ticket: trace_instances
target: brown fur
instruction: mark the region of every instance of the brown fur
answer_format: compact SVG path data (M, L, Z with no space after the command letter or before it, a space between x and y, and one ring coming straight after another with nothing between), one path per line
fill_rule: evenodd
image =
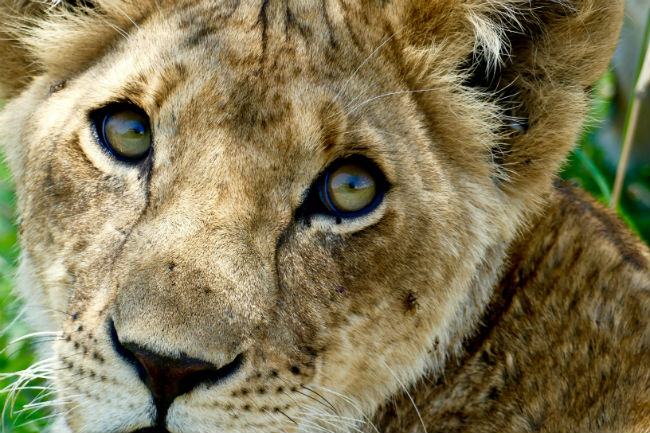
M504 277L475 335L466 341L463 353L449 362L444 377L425 377L410 391L416 405L427 408L422 415L429 432L611 431L647 431L650 381L650 373L644 366L650 362L650 336L646 311L650 298L647 288L648 256L640 242L628 233L617 218L581 191L559 184L553 193L548 209L512 247L510 256L514 262ZM420 422L409 399L404 394L378 412L376 423L383 432L413 431L420 429Z
M9 100L0 117L0 137L17 185L23 253L18 291L25 298L35 326L58 332L46 373L56 371L56 432L129 432L154 425L157 414L149 391L116 347L114 337L168 357L192 357L221 367L242 356L242 369L222 383L199 387L175 399L164 421L169 432L328 431L650 431L648 252L614 217L580 192L551 182L580 129L588 100L587 90L605 68L617 39L622 3L607 0L339 2L102 0L56 4L5 0L0 5L2 70L0 82ZM377 163L391 186L381 205L367 216L338 222L332 217L297 218L297 212L313 180L334 160L353 153L363 155ZM102 151L93 136L88 114L112 101L131 101L152 118L154 155L134 167L120 163Z

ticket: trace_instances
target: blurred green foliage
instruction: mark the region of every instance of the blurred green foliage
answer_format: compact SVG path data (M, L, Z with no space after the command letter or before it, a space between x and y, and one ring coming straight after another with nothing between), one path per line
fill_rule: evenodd
M612 118L616 109L615 101L616 91L616 75L612 72L608 72L597 82L592 91L592 104L589 116L590 120L578 145L570 155L567 163L561 173L562 177L585 189L606 205L609 203L618 161L610 158L604 148L600 133L603 127L612 127L612 123L607 121ZM621 201L618 208L619 214L639 237L650 243L650 163L645 161L627 172Z
M4 164L0 164L0 389L10 386L13 381L12 377L3 377L4 374L23 370L27 368L36 360L32 341L26 340L16 342L14 341L30 331L18 316L21 310L21 306L12 291L13 287L13 277L17 263L18 249L16 245L17 235L17 228L15 224L13 189L9 179L9 173ZM27 404L35 399L39 395L39 390L25 390L17 395L16 399L5 407L6 393L0 394L0 410L4 410L4 415L2 423L3 432L14 433L36 433L44 430L44 423L35 420L48 414L39 412L11 415L12 410L18 412Z

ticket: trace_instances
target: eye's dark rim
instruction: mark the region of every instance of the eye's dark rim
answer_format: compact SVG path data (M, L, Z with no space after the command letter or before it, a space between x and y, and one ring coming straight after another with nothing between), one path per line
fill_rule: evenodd
M385 176L374 161L363 155L356 154L349 156L340 158L336 160L328 166L318 176L311 186L303 203L297 211L296 216L307 220L314 215L328 215L337 218L338 223L343 219L351 219L365 215L376 209L383 200L390 186ZM343 165L358 165L364 167L374 179L376 187L376 192L372 202L360 210L353 212L341 212L336 209L327 193L327 182L331 173Z
M91 112L89 116L94 129L95 138L105 152L106 152L113 158L122 162L135 165L143 161L151 154L153 147L153 132L151 126L150 118L146 112L138 106L129 102L114 102ZM105 125L109 116L118 112L127 110L135 112L139 114L147 120L147 125L150 135L150 144L147 151L135 157L127 157L118 153L109 143L105 133Z

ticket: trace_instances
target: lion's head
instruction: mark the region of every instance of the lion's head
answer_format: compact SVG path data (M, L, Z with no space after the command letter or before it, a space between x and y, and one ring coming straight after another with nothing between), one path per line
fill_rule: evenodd
M0 118L2 143L17 184L23 252L19 291L30 305L35 324L59 332L48 367L55 371L59 432L353 431L388 397L429 372L437 372L476 326L502 270L509 243L543 202L553 175L578 132L587 101L586 90L605 67L616 38L621 2L494 0L338 2L99 0L50 4L27 1L2 3L2 80L8 102Z

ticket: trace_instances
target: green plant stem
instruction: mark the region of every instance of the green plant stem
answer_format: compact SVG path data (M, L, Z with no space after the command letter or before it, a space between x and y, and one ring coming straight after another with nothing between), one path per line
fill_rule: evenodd
M620 198L622 190L633 139L636 131L641 104L642 99L648 86L648 77L650 77L650 61L648 41L650 26L650 11L646 20L644 37L635 79L635 84L630 104L629 103L624 127L623 138L623 143L614 185L612 189L612 195L609 204L611 208L617 208Z

